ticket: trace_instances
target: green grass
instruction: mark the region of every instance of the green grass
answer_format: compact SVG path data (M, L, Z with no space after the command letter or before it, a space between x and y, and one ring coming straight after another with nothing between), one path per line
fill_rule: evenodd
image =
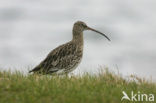
M69 77L67 76L61 77L57 76L51 77L52 76L30 75L23 75L22 73L18 72L14 73L6 72L0 72L0 103L121 103L121 100L122 95L123 97L122 91L125 91L128 95L133 90L136 94L139 90L142 93L150 94L151 93L155 95L156 95L156 84L134 76L133 77L134 80L126 80L121 77L121 76L114 73L112 73L106 70L106 71L100 73L99 75L95 75L85 74L81 76L73 76ZM133 103L126 100L125 100L122 103ZM141 102L136 102L139 103L143 103Z

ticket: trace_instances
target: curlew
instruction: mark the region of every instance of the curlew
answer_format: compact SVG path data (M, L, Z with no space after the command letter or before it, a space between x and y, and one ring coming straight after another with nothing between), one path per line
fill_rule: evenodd
M76 21L78 22L74 23L73 30L72 29L73 36L72 40L62 45L61 45L50 52L47 56L42 62L29 72L39 73L48 74L54 74L52 73L61 74L66 74L74 70L78 66L81 61L83 54L83 31L88 30L90 30L98 33L102 35L108 39L110 42L110 39L104 34L94 29L87 26L86 23L85 23L81 21Z

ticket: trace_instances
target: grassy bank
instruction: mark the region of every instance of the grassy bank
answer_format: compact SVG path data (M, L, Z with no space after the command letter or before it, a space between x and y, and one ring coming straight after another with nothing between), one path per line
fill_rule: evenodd
M139 90L142 93L150 94L151 93L155 95L156 95L156 84L146 81L137 77L134 77L134 80L126 80L121 77L121 76L106 71L96 76L85 74L81 76L77 76L67 77L68 76L60 77L56 76L52 77L50 76L28 75L21 75L23 74L17 72L15 73L4 72L0 72L0 103L121 103L121 98L123 96L122 91L125 91L128 95L133 90L136 94ZM127 100L123 100L122 102L125 103L132 103ZM136 102L139 103L143 103L141 102Z

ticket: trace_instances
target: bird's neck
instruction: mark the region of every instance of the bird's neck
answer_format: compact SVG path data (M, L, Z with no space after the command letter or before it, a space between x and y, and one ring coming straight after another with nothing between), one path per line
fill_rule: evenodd
M83 32L75 31L73 29L73 37L72 41L79 46L81 46L79 47L83 49L83 41L84 43L83 38Z

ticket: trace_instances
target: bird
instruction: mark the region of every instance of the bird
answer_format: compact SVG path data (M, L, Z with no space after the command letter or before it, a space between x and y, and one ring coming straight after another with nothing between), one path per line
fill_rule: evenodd
M71 72L77 68L81 61L82 60L83 52L84 41L83 36L83 31L89 30L93 31L102 35L109 41L111 40L103 33L88 26L87 25L87 24L82 21L76 21L73 26L72 33L73 37L72 40L66 43L59 46L50 52L45 59L38 64L35 68L29 71L29 73L34 72L32 73L47 74L59 74L57 75L63 74L67 74Z

